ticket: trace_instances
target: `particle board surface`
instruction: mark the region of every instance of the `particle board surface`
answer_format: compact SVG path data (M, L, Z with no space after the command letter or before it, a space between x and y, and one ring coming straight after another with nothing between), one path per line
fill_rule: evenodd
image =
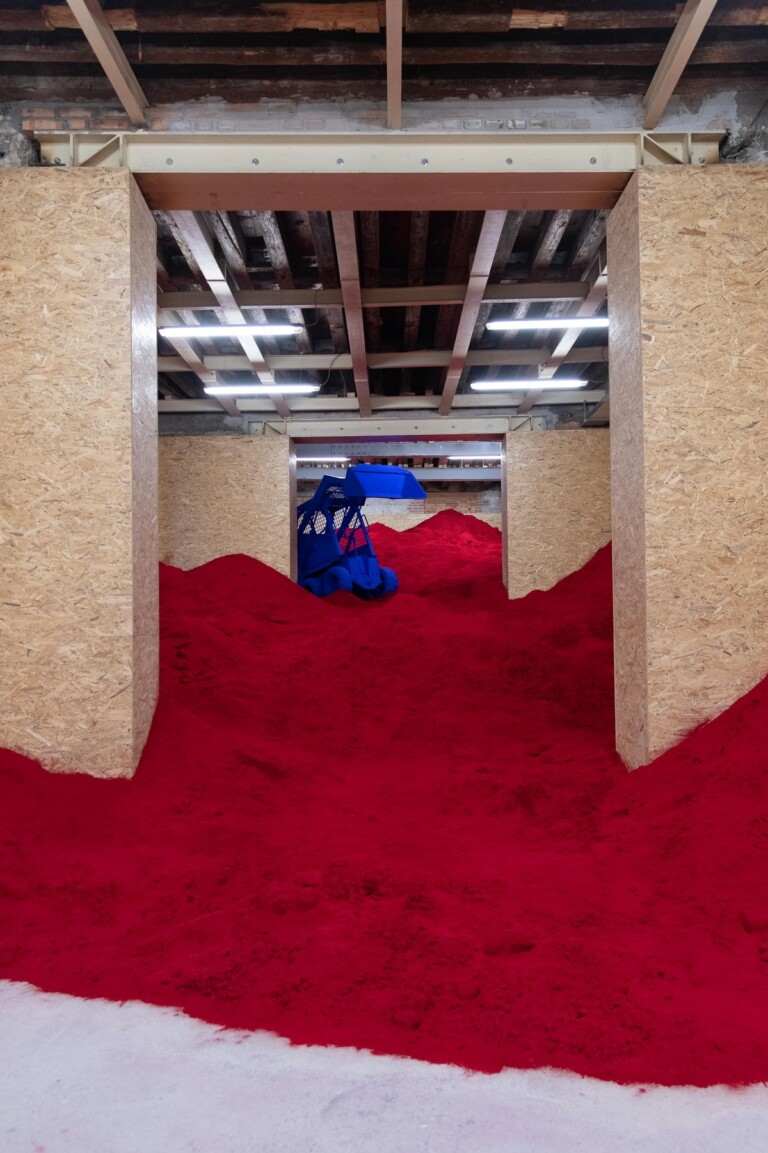
M3 400L0 457L0 744L39 759L48 769L111 776L132 774L154 706L156 603L151 554L135 567L145 545L139 535L152 530L152 477L133 492L134 462L150 474L156 436L148 412L155 385L150 386L149 333L133 337L132 311L135 300L140 326L150 324L149 301L156 277L147 257L152 218L140 212L131 176L126 170L49 169L0 169L0 268L4 283L0 303L0 390ZM138 656L142 683L139 699L135 697L134 663ZM141 234L140 250L130 259L134 229ZM133 637L136 619L142 639Z
M133 555L133 760L137 765L148 734L157 700L159 672L159 619L157 438L156 309L156 229L154 220L135 183L131 180L130 193L132 341L131 350L132 384L132 533Z
M581 566L611 538L610 437L608 430L595 430L534 431L524 434L509 434L506 438L506 581L509 598L520 597L535 589L547 589Z
M246 436L238 437L163 437L159 443L160 479L160 556L163 561L186 570L224 555L244 552L290 577L291 569L291 539L293 531L288 438Z
M646 633L646 683L638 689L636 677L627 690L647 694L645 740L631 740L630 767L652 760L697 725L716 716L768 674L768 242L768 169L726 164L709 168L642 169L624 197L636 200L641 321L634 348L625 354L632 367L623 385L617 380L612 343L612 393L617 385L632 391L624 419L635 427L625 435L625 452L614 468L643 471L643 504L629 499L621 514L626 523L639 517L644 531L644 551L638 533L632 547L645 565L644 590L636 609ZM642 380L637 382L637 357L642 359ZM612 276L617 263L608 242ZM612 417L616 434L616 408L612 400Z
M617 750L626 763L642 763L647 740L647 695L645 488L644 470L641 311L641 286L639 262L638 178L636 174L607 222L610 257L609 298L610 327L609 331L611 427L612 516L614 607L614 666Z

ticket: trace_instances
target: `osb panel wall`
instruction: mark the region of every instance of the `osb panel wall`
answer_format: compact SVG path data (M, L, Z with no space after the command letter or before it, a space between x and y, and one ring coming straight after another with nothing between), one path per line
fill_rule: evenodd
M645 500L643 464L642 359L637 178L636 174L608 220L608 241L610 254L609 307L611 322L609 332L610 378L614 612L614 664L617 750L626 762L639 763L637 751L645 745L647 720L646 577Z
M506 516L507 590L510 598L520 597L535 589L548 589L565 576L581 567L597 550L608 542L611 536L609 430L575 430L571 431L539 431L511 434L506 437Z
M500 494L498 489L483 489L479 491L449 492L429 492L426 501L403 501L373 498L368 500L365 507L366 516L371 523L383 524L398 531L402 531L415 527L441 511L450 510L473 516L501 530Z
M291 537L293 532L288 438L248 436L228 437L161 437L159 444L160 480L160 559L186 570L223 555L245 552L289 576L291 569Z
M3 227L0 231L0 269L4 281L0 302L0 388L3 398L0 455L0 744L37 758L49 769L107 776L131 775L153 706L156 590L147 565L134 585L134 555L144 547L133 532L151 532L151 480L134 493L133 460L151 462L155 435L149 436L150 363L142 363L151 345L148 333L132 343L132 308L135 298L141 324L150 323L148 299L154 289L154 270L148 256L152 221L132 197L132 179L126 170L49 169L0 169ZM140 652L141 700L135 701L134 660ZM131 371L137 372L135 436ZM134 648L134 612L143 636ZM139 252L130 260L134 229L138 234Z
M132 343L131 347L132 393L133 625L133 760L137 764L148 734L157 698L159 666L158 623L158 545L156 324L157 295L156 280L156 229L154 220L135 182L130 183L130 198Z
M622 752L631 768L654 758L696 725L717 715L768 673L768 243L768 172L765 168L726 165L702 169L643 169L625 196L637 198L641 316L642 434L634 437L634 468L643 467L645 509L627 506L623 517L642 516L645 535L645 615L647 724L644 731ZM609 253L612 275L618 261Z

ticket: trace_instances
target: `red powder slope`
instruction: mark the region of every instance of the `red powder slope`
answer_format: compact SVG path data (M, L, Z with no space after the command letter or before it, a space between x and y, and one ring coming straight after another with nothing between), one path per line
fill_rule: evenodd
M485 1070L550 1065L623 1082L744 1083L768 1078L768 938L766 772L768 682L649 768L627 776L612 750L610 561L607 549L551 591L509 603L500 588L500 536L471 518L444 513L407 534L374 529L380 556L400 571L401 591L386 603L361 603L344 593L320 602L248 557L225 557L190 573L163 569L162 697L142 764L133 782L50 776L22 757L0 752L0 975L75 994L170 1004L222 1025L273 1030L297 1042L349 1045Z

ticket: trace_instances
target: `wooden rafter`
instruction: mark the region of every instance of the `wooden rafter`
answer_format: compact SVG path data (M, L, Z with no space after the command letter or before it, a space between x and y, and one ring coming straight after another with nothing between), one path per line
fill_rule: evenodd
M313 0L309 2L261 2L257 8L247 4L229 4L214 11L175 7L122 5L104 12L108 23L116 32L167 33L200 35L219 34L249 35L289 33L293 31L350 32L366 35L379 34L381 27L379 0ZM454 7L442 3L411 5L404 20L405 31L414 34L493 35L502 36L511 30L611 31L674 27L683 4L629 8L606 2L597 8L574 3L546 5L538 0L529 0L524 6L496 5ZM76 28L78 24L64 2L19 8L13 7L0 8L0 30L40 32ZM758 26L768 24L768 7L763 0L734 1L714 14L713 25L727 27Z
M531 264L531 273L534 278L542 276L550 266L573 214L570 210L558 210L545 214L534 249Z
M290 44L248 47L223 47L153 44L127 45L122 50L128 63L157 67L230 68L234 70L262 67L285 68L381 68L386 62L390 72L390 88L394 86L394 75L388 59L379 45L340 42L314 47ZM438 48L427 46L403 49L401 64L415 68L464 66L480 68L491 65L600 66L610 67L657 66L663 57L663 46L654 42L611 44L551 44L532 41L511 44L491 41L484 45L457 44ZM0 44L0 62L47 64L87 64L92 56L86 45L66 42L37 44ZM749 39L723 40L697 46L691 61L697 65L754 64L766 62L768 36L757 34ZM387 126L395 127L401 98L391 95Z
M643 99L646 110L644 126L647 130L656 127L682 74L696 47L703 31L718 0L687 0L679 19L649 87Z
M489 211L485 213L470 272L469 280L442 394L439 410L441 415L447 415L450 411L466 361L478 313L481 306L506 217L506 211Z
M149 104L113 31L98 0L68 0L69 7L109 80L133 125L141 126L145 124L145 114Z
M359 216L362 250L363 274L363 282L368 289L378 287L379 279L380 249L380 214L375 212L361 212ZM366 309L365 316L367 335L367 347L374 352L379 351L382 319L379 308L374 307ZM361 304L363 291L361 287Z
M408 286L413 287L423 285L426 263L427 245L429 226L429 211L415 211L410 214L408 257ZM418 340L421 312L421 306L415 305L404 309L404 332L403 345L406 350L415 350ZM413 374L410 369L404 369L401 378L401 387L403 391L410 391Z
M336 212L332 214L333 231L343 298L347 331L356 391L361 416L366 417L371 415L370 388L366 355L365 337L354 212Z
M315 254L318 279L328 290L334 293L334 301L340 306L344 303L340 287L336 293L339 280L329 214L321 211L309 211L307 215ZM326 315L335 354L339 355L344 353L348 347L343 312L341 307L326 307ZM348 373L341 373L345 389L348 391L352 382ZM313 292L312 307L320 307L319 297L323 293Z

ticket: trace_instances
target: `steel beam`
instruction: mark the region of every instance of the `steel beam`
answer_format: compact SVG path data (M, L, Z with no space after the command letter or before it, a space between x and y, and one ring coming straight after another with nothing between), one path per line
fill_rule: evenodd
M173 210L273 210L276 205L288 210L375 210L448 209L611 208L631 175L642 164L675 163L678 154L697 164L718 163L721 132L685 133L653 133L654 153L646 148L647 134L638 131L598 133L418 134L283 134L39 133L42 159L51 164L127 167L133 172L151 208Z

